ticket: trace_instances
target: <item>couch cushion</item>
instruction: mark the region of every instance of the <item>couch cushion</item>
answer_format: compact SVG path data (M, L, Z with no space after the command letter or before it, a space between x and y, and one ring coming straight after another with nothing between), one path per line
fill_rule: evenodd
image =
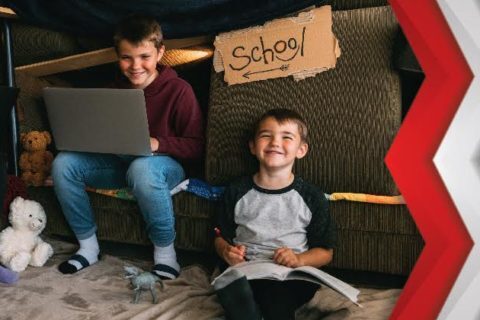
M297 110L305 116L309 129L310 151L306 158L296 162L295 172L324 189L328 193L341 191L391 195L398 193L383 160L400 125L401 117L400 85L398 75L392 70L391 61L393 42L398 26L389 6L333 12L333 30L338 39L342 52L335 68L302 81L296 82L290 78L282 78L229 86L224 83L222 73L212 75L207 148L206 171L207 180L213 184L225 184L234 177L255 172L257 166L255 159L248 153L247 140L249 130L262 113L274 107L285 107Z
M15 21L12 25L12 34L15 66L20 66L58 58L79 53L80 51L79 46L75 37L66 33L43 29L30 25Z
M20 73L16 72L16 81L17 85L20 89L16 107L17 109L17 115L20 128L20 132L25 133L33 130L42 131L49 131L50 129L45 106L43 100L42 89L49 86L64 87L70 85L56 76L52 76L41 78L34 77L24 73Z

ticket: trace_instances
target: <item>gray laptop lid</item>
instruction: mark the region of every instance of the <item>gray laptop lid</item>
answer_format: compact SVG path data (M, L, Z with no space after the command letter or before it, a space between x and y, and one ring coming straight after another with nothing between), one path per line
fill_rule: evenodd
M62 150L133 155L151 155L149 134L144 95L143 90L139 89L74 88L44 88L43 93L50 125L57 150Z

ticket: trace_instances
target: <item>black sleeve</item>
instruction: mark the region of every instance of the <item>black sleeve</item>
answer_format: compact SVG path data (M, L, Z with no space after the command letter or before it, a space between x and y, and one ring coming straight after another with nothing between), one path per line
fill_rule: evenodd
M227 242L232 243L232 241L235 236L236 225L234 221L234 211L235 203L234 196L235 192L233 187L231 186L226 188L222 198L218 207L216 221L216 228Z
M252 187L252 181L251 177L242 177L233 182L226 188L217 211L216 223L216 227L227 242L232 243L232 240L235 238L237 225L235 222L235 207L237 203Z
M328 207L328 201L322 191L315 187L311 186L309 192L305 192L309 195L306 197L307 203L312 213L312 218L307 228L307 240L309 248L321 247L328 249L335 248L337 243L336 225L330 215Z

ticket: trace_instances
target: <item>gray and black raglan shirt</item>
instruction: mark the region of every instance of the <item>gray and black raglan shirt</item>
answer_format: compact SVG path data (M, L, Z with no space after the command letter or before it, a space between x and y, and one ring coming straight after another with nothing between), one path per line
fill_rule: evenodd
M263 259L271 259L275 250L281 247L291 248L295 253L300 253L312 248L319 247L329 249L336 246L336 230L335 225L328 212L328 202L323 192L318 188L306 182L301 177L295 177L291 185L278 190L269 190L261 188L255 184L252 177L244 177L233 183L225 190L224 199L218 217L218 227L221 231L222 236L231 243L245 245L247 249L246 258L250 260Z

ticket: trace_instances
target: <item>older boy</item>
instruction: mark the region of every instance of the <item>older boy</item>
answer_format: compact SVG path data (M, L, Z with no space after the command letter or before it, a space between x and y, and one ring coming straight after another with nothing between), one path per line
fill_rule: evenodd
M249 260L264 259L271 259L276 263L290 267L307 266L321 267L331 261L336 240L335 226L328 213L327 202L324 195L320 190L294 175L292 171L295 160L303 158L308 150L306 125L300 115L289 109L273 109L264 114L256 126L253 139L249 143L250 151L259 160L259 170L254 176L240 179L227 188L224 196L223 207L219 215L215 248L220 257L230 266ZM309 282L260 280L247 281L243 275L233 272L227 280L216 284L217 293L229 319L276 319L294 319L295 310L313 297L318 286ZM242 301L243 306L239 308L238 301ZM258 311L256 304L260 307Z
M63 273L74 273L96 262L100 251L96 235L96 225L85 187L112 188L130 187L137 200L145 222L148 234L154 245L154 263L153 272L166 279L174 279L179 275L180 267L177 261L173 242L175 237L173 208L170 190L184 179L184 171L179 161L199 159L202 155L204 144L204 124L200 109L190 85L178 77L175 71L165 66L158 65L164 53L163 38L160 26L152 17L133 15L120 22L114 36L115 47L119 60L118 64L122 77L115 82L114 87L121 88L136 88L144 90L150 134L151 150L163 155L148 157L138 157L72 152L62 152L56 158L53 164L52 175L56 194L66 218L80 244L78 252L60 265L59 270Z

